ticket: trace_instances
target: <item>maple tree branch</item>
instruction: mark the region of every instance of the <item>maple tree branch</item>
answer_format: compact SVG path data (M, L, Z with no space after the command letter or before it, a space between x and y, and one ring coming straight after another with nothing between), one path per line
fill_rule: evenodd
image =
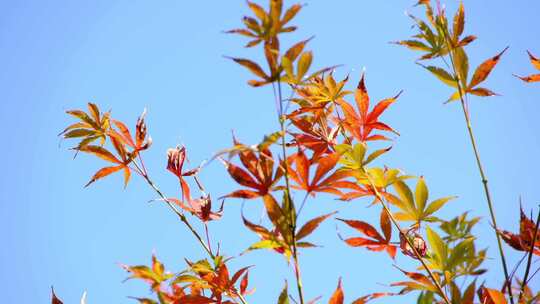
M509 296L511 304L514 304L514 300L511 288L511 282L509 278L509 274L505 255L503 250L501 238L498 232L498 227L487 179L480 157L472 127L469 113L465 99L463 95L463 89L461 85L460 78L457 72L456 64L451 51L449 51L448 55L450 59L454 77L456 82L461 105L463 112L469 136L482 182L487 203L490 215L497 241L498 249L505 278L506 290ZM445 39L449 50L452 50L448 41L448 39Z
M210 257L210 258L215 259L216 256L213 254L210 248L210 243L207 245L201 236L194 228L183 213L176 208L167 198L155 184L150 178L146 172L143 177L150 186L166 203L171 209L175 213L191 232L201 245ZM241 294L236 294L240 300L242 304L248 304ZM135 163L136 167L140 170L139 166ZM206 230L207 236L208 238L208 230Z
M382 204L383 208L389 217L400 233L402 235L403 235L409 246L413 251L416 257L421 263L423 267L427 272L430 278L439 292L446 304L451 304L451 303L444 291L442 287L434 275L432 271L428 265L427 265L422 256L418 251L413 243L406 234L406 233L398 222L393 215L387 205L384 201L382 196L376 187L368 172L363 169L362 170L369 182L371 187L374 191L376 197L378 201Z
M420 254L412 242L407 236L397 221L384 201L382 197L371 178L371 176L363 169L362 169L368 180L372 189L373 189L377 200L382 204L383 208L389 217L400 233L406 240L409 246L412 248L413 252L424 268L428 273L431 279L441 294L444 300L447 304L451 304L449 300L438 281L429 267L425 262ZM336 111L339 122L340 131L347 141L349 145L352 145L350 138L348 138L342 126L341 119L339 111Z
M282 151L283 161L285 162L284 169L284 175L286 186L286 194L289 202L293 202L290 195L290 185L288 169L286 145L286 124L285 126L286 117L283 112L282 97L281 85L281 81L278 77L277 84L277 95L276 92L276 85L272 83L274 95L278 108L277 110L279 114L278 116L281 132L282 133L281 140ZM296 281L297 288L300 304L304 304L303 287L298 256L298 251L296 243L296 233L295 235L296 227L296 218L290 228L292 232L292 251L294 263L294 270Z
M411 240L407 236L405 232L401 227L397 221L384 201L381 195L375 185L371 177L363 167L362 169L363 173L365 174L369 182L371 187L374 191L377 200L382 204L383 208L389 217L400 233L406 240L410 248L412 248L413 252L424 268L428 273L431 279L434 283L436 287L439 291L444 300L448 304L452 304L449 300L438 281L429 267L425 262ZM347 141L349 145L353 145L349 137L348 139L341 122L342 122L339 111L338 112L336 108L337 116L339 121L340 133L344 136Z
M425 262L411 240L407 236L405 232L399 224L384 201L380 193L376 187L371 177L363 167L362 170L364 174L365 174L369 182L371 187L374 191L377 200L382 204L383 208L389 217L400 233L406 240L408 244L412 249L414 254L421 263L423 267L428 273L431 279L434 283L436 287L439 291L444 300L447 304L451 304L442 287L427 264ZM342 122L339 111L336 111L339 122L340 133L344 136L347 141L349 145L353 145L349 137L348 139L341 122Z
M141 164L142 170L146 175L147 173L147 169L146 169L144 161L142 156L140 152L138 152L137 155L139 159Z
M532 261L532 256L534 251L536 240L537 240L540 221L540 209L538 212L535 229L531 245L529 246L531 247L528 253L527 263L523 280L521 284L520 292L518 298L518 303L521 303L521 301L525 288L526 287L529 274Z
M174 206L149 177L148 173L142 175L145 180L150 186L165 202L169 207L180 219L186 226L191 232L199 242L203 248L213 260L216 257L205 243L203 239L190 223L184 214ZM136 167L139 166L135 163Z
M303 285L302 281L301 276L299 261L297 253L296 239L297 238L293 237L294 243L293 247L293 251L294 267L297 284L297 288L299 296L300 303L302 304L304 303L303 292Z

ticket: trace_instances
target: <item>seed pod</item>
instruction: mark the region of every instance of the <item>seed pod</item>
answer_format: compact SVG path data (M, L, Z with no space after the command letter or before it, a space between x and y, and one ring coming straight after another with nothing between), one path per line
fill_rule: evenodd
M406 234L400 233L400 246L402 253L415 259L418 259L413 249L408 243L406 237L410 240L416 250L421 257L425 257L427 250L427 246L425 241L421 235L416 232L417 228L413 227L406 232Z

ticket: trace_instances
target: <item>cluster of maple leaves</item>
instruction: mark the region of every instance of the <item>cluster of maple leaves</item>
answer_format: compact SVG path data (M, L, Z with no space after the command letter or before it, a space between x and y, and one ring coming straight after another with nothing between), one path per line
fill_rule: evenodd
M383 155L391 150L390 146L373 150L373 142L386 143L400 134L381 119L382 114L397 100L402 92L373 104L368 94L364 74L354 90L346 90L349 76L337 81L331 66L310 73L314 54L305 50L311 38L297 42L282 53L279 36L297 30L290 23L303 6L296 4L285 10L282 0L271 0L268 10L251 1L246 2L254 16L243 17L245 27L229 31L249 38L248 48L262 45L267 69L246 58L230 58L247 69L257 78L247 82L254 87L273 86L280 128L255 145L246 145L233 136L233 146L217 154L230 176L241 187L220 197L262 201L270 225L256 224L242 215L242 220L247 229L257 235L258 240L244 252L265 249L284 256L293 265L299 291L296 300L286 284L276 303L318 303L320 296L304 302L300 278L299 249L318 247L307 239L322 223L337 213L330 212L298 224L303 209L309 207L309 199L321 194L332 196L345 202L364 198L380 209L379 230L365 220L336 218L341 223L354 230L358 235L350 237L339 236L347 245L385 253L395 260L397 253L420 262L418 271L399 270L408 280L390 283L401 290L373 293L358 298L352 303L361 304L380 297L401 295L419 290L418 303L474 303L475 294L482 303L507 304L503 292L483 286L476 288L476 278L486 272L481 266L486 257L486 250L477 250L471 231L479 218L468 219L466 213L448 221L438 217L437 212L455 197L450 196L431 200L425 178L404 174L401 170L373 164ZM148 136L144 113L136 122L134 135L123 122L113 119L110 112L102 113L94 103L88 103L88 111L72 110L66 112L79 120L60 133L65 139L79 139L74 151L93 155L110 163L93 174L87 185L121 170L127 187L133 172L139 175L161 196L157 199L168 204L199 240L210 257L194 262L186 259L187 269L173 274L153 255L151 266L123 266L132 278L147 282L157 299L134 298L144 304L172 304L181 303L218 304L247 303L249 276L249 267L244 267L231 274L226 263L231 259L212 249L207 222L221 219L223 206L217 211L212 211L212 199L198 178L201 167L186 170L187 156L184 146L167 150L167 168L178 180L180 194L176 197L167 197L151 180L141 154L151 146L152 139ZM485 81L506 50L480 64L469 80L468 58L464 48L477 38L471 35L463 37L465 18L464 5L460 5L450 30L443 10L433 11L429 0L418 3L425 7L428 23L413 17L419 32L413 39L396 43L424 52L420 60L429 60L450 55L453 70L435 66L423 66L443 82L456 90L447 101L459 100L463 95L490 96L496 93L478 85ZM498 234L514 249L540 256L540 239L537 235L539 225L522 212L519 235L501 230ZM344 294L341 279L328 304L344 304ZM190 214L204 225L207 239L203 239L184 214ZM538 297L525 285L522 303L534 303ZM456 280L475 278L462 292ZM520 78L528 82L540 80L537 74ZM533 65L540 70L540 61L529 53ZM293 192L303 194L303 201L293 201ZM286 89L291 92L291 98L283 98L281 92ZM199 198L194 198L193 183L200 194ZM53 304L62 304L53 292ZM410 186L412 180L417 180L414 188Z
M471 129L468 104L468 95L484 97L498 95L487 88L478 86L486 80L500 60L502 55L507 51L508 47L493 57L486 60L477 67L471 77L469 71L469 60L465 47L477 38L471 35L462 38L465 27L465 10L462 1L450 25L444 8L437 0L437 8L433 9L429 0L420 0L417 5L421 5L425 8L427 22L411 15L418 33L412 39L395 42L413 50L425 53L419 58L418 63L445 84L452 87L455 91L446 102L460 100L463 108L471 139L484 185L493 222L495 222L487 185ZM535 295L529 288L528 283L532 277L528 277L531 264L531 257L539 254L537 237L539 217L536 223L521 210L520 231L517 235L501 229L494 224L495 233L506 243L515 250L527 252L529 257L524 276L521 280L515 275L520 263L518 263L511 274L507 274L506 263L501 245L499 247L505 274L505 282L500 290L490 289L483 286L477 291L478 297L482 303L504 304L509 302L514 304L514 292L517 296L518 303L537 303L540 299L540 293ZM459 218L443 223L440 228L450 235L460 235L459 229L468 234L478 219L469 221L465 220L466 213ZM474 298L474 284L464 293L463 298L458 297L457 303L472 303ZM533 82L540 81L540 75L515 76L526 82ZM446 66L423 65L423 60L441 59ZM535 68L540 70L540 60L528 52L530 60ZM452 288L452 301L454 302L454 289L459 292L459 288ZM419 303L431 303L433 299L429 298L424 302ZM515 287L512 282L514 277L516 282ZM451 236L448 241L455 241ZM481 251L483 257L486 253ZM506 291L508 298L504 295Z

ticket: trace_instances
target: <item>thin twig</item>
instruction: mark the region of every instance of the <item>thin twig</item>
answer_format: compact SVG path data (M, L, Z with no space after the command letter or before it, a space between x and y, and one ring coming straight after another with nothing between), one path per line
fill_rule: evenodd
M281 140L282 151L283 161L285 162L284 169L284 175L286 186L286 192L287 198L291 203L292 201L290 194L290 184L288 170L288 164L286 148L286 128L285 124L286 118L285 114L283 112L282 95L281 88L281 81L278 77L277 84L277 95L276 92L275 83L272 83L274 95L276 102L277 109L278 113L278 118L282 135ZM303 287L298 256L298 252L296 244L296 238L295 234L296 228L296 220L294 220L290 228L292 232L292 251L294 263L294 269L297 286L298 293L300 304L304 304Z
M203 248L213 261L215 259L215 255L212 252L209 246L206 245L203 239L190 223L183 213L174 206L161 191L154 183L150 178L148 174L146 173L142 175L142 176L151 187L163 200L170 208L180 219L186 226L191 232L198 241ZM242 295L238 294L238 297L243 304L247 304L247 302ZM134 163L136 167L140 167L135 163Z
M180 219L187 227L192 233L199 242L203 248L208 254L214 260L215 256L211 251L205 243L203 239L199 234L193 227L189 222L184 214L176 208L154 183L147 174L142 176L146 181L153 189L166 203L171 209Z
M459 96L469 136L474 153L477 165L481 178L490 215L497 241L500 256L504 274L506 289L509 296L511 304L514 304L513 294L512 293L507 264L502 245L501 237L498 232L498 227L495 214L487 179L480 157L472 127L467 105L463 95L463 91L460 80L452 53L451 51L448 54L450 59L454 77L456 82ZM447 47L450 49L450 45L447 40Z

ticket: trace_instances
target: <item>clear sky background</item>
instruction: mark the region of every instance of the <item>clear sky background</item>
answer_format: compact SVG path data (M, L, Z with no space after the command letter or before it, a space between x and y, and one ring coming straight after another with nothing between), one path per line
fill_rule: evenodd
M175 178L165 171L165 149L184 142L195 164L230 144L231 128L245 143L254 143L277 128L271 88L253 89L244 84L251 77L244 69L221 57L227 55L260 58L258 51L241 49L246 40L220 32L239 26L247 8L243 0L211 1L39 1L24 0L0 2L0 119L2 130L0 201L0 287L3 303L48 303L52 284L66 303L77 303L83 291L88 290L88 303L133 303L127 296L148 296L147 286L130 280L117 263L148 264L154 250L171 271L183 269L183 256L194 260L204 256L187 231L165 207L146 203L156 195L137 177L124 191L117 175L83 190L83 186L102 163L84 155L73 160L69 142L61 142L56 135L71 121L63 111L83 107L91 100L132 125L144 107L148 108L148 126L155 143L146 156L147 165L158 184L169 194L177 193ZM479 178L458 104L442 106L451 91L413 62L418 54L387 43L411 36L411 20L403 14L414 1L391 1L311 0L295 21L302 28L292 37L296 40L316 35L309 47L314 50L316 67L343 64L337 75L351 74L353 86L365 66L368 89L373 100L389 97L404 88L404 94L383 118L401 133L383 163L426 178L433 197L459 195L441 214L450 217L467 210L484 218L477 230L480 246L489 246L488 283L500 287L502 275ZM480 38L469 47L472 67L510 45L510 49L486 84L503 96L471 101L472 119L491 186L501 228L518 230L518 197L522 195L524 208L529 211L540 203L538 180L540 143L540 85L522 83L511 75L533 73L525 52L526 48L540 55L538 24L539 1L467 1L467 32ZM386 255L346 246L336 237L335 222L329 220L311 239L325 247L304 252L301 256L307 298L331 294L340 275L343 279L348 302L366 293L387 290L383 284L404 279ZM262 250L232 261L232 268L255 263L250 282L257 290L250 303L274 303L285 278L293 282L292 273L280 256ZM223 220L210 226L224 253L236 255L257 239L240 224L240 200L228 200ZM309 203L307 216L340 209L340 217L359 218L375 223L379 217L375 208L367 209L364 200L345 204L322 195ZM201 176L215 198L238 187L216 161ZM260 214L261 202L248 201L245 208L254 221ZM409 259L400 255L394 263L413 270ZM506 247L511 266L520 258ZM379 303L407 302L403 299L381 299ZM452 13L458 1L446 1ZM540 287L539 276L530 285Z

